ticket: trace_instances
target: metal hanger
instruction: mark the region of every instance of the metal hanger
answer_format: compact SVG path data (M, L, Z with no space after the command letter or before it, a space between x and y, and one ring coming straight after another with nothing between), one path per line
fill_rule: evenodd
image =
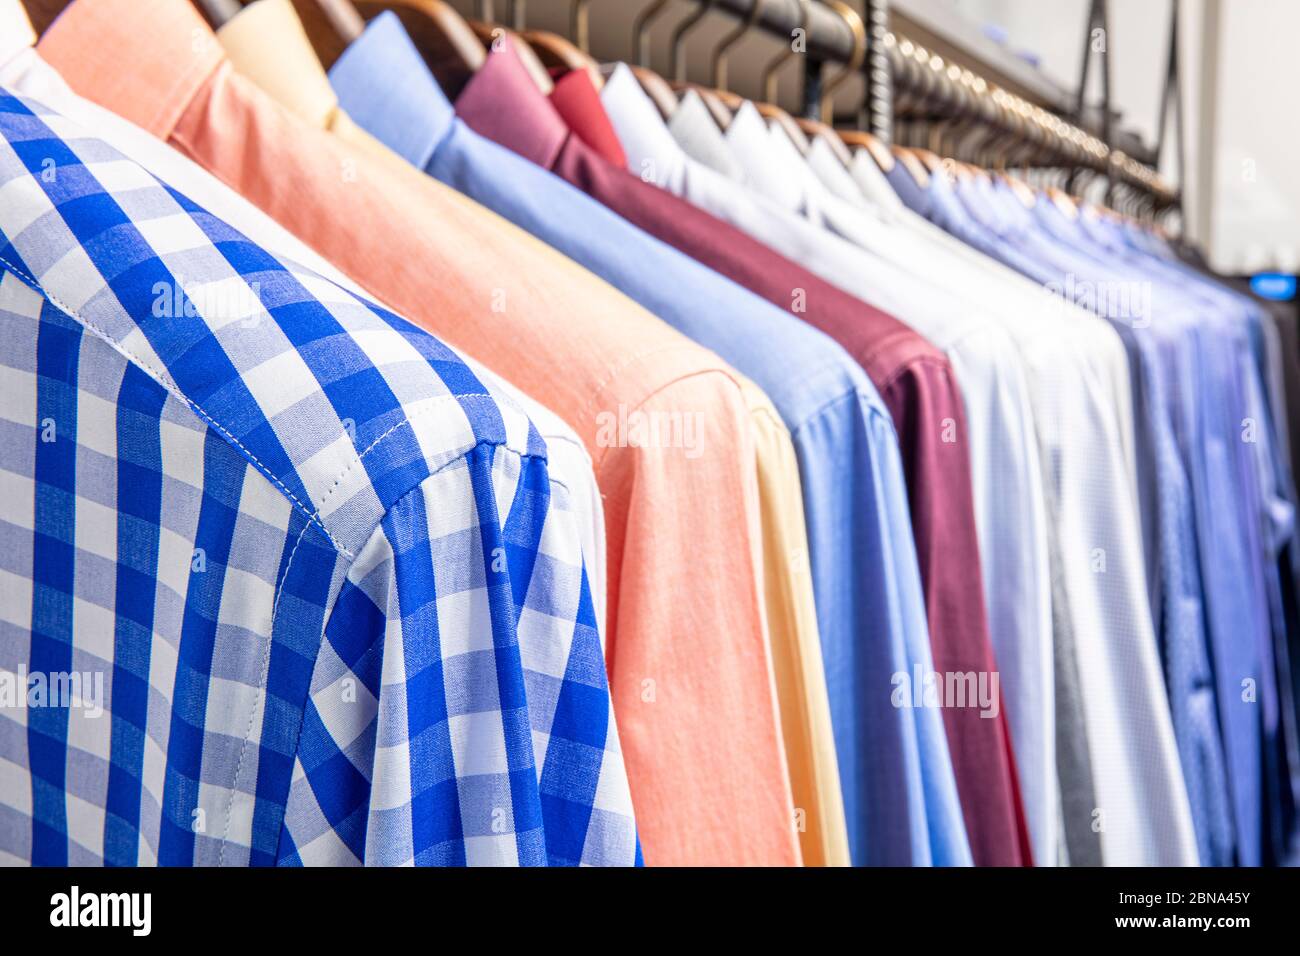
M848 25L853 35L854 41L853 49L849 60L841 71L823 84L820 106L820 113L822 121L829 124L833 122L833 94L848 78L859 71L866 55L867 41L866 29L860 15L843 0L828 0L828 4Z
M838 138L851 152L858 148L865 149L872 159L883 172L887 173L893 169L897 162L894 155L877 136L869 132L861 130L837 130Z
M648 30L653 21L661 15L669 0L654 0L651 4L639 11L633 21L632 30L633 54L637 64L629 66L643 90L655 105L662 118L667 121L677 109L677 98L665 80L649 68L650 55Z
M686 76L686 68L684 52L685 41L687 36L707 14L714 4L714 0L702 0L694 12L675 27L670 39L671 57L669 71L673 80L680 82L685 82Z
M590 0L572 0L570 10L570 28L574 41L549 31L522 29L524 0L515 0L514 12L519 28L519 34L530 45L543 65L564 70L585 70L594 86L598 91L604 82L598 65L588 52L589 40L589 12Z
M796 55L793 42L788 42L782 52L769 61L762 71L761 78L762 99L769 103L775 103L778 98L778 82L777 71L790 59ZM796 29L806 35L809 14L810 0L799 0L800 19Z
M743 104L744 99L726 89L728 50L735 45L758 20L766 0L755 0L748 15L716 44L709 54L710 71L713 87L679 81L675 86L679 94L687 89L693 89L700 95L717 125L724 131L728 128L736 110ZM690 29L691 24L687 24L685 29Z
M215 29L219 28L239 13L241 6L238 0L198 0L195 5L200 11L211 26ZM67 6L66 2L62 6Z
M793 44L788 42L784 50L768 62L761 74L762 99L753 103L763 117L778 124L801 151L806 153L808 146L807 137L794 118L786 111L777 105L778 93L777 70L796 54ZM811 0L799 0L800 19L796 29L806 34ZM757 0L750 19L756 19L760 14L762 5L767 0Z
M758 21L765 6L767 0L753 0L749 13L744 19L713 48L709 56L711 81L714 87L721 90L727 89L727 59L729 52Z
M648 29L653 21L659 17L670 0L654 0L651 4L641 10L634 18L632 26L633 55L638 65L645 68L650 68L650 58Z
M732 115L723 102L706 87L687 82L684 49L687 37L707 14L714 4L714 0L703 0L694 12L675 27L670 40L671 51L670 72L672 78L669 85L679 94L687 89L695 89L701 97L718 127L724 130L729 126Z

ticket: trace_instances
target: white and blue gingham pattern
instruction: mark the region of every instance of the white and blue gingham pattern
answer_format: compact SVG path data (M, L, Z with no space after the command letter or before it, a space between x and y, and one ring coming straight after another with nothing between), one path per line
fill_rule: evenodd
M58 114L0 90L0 862L48 864L617 864L640 856L577 530L564 487L549 478L544 444L516 404L486 387L453 352L419 329L308 271L277 259Z

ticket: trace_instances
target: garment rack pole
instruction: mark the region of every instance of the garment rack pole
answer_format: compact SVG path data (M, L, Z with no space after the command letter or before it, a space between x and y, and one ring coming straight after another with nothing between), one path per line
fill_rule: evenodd
M889 33L889 0L863 0L863 18L867 33L867 52L863 66L866 88L859 120L859 128L871 133L887 146L892 142L893 122L893 92L892 69L885 38Z
M905 38L890 33L890 0L859 0L868 32L867 54L863 66L867 88L858 116L860 126L888 143L892 138L894 93L898 87L902 60L900 50ZM818 117L822 87L822 66L828 62L848 63L854 52L854 35L847 22L825 3L813 2L808 5L805 38L803 116ZM1178 201L1161 182L1155 170L1117 152L1111 137L1113 130L1109 108L1109 68L1102 53L1104 103L1100 119L1100 141L1110 147L1108 173L1110 190L1119 181L1160 198L1161 206ZM800 0L768 0L762 3L754 27L787 39L802 22ZM713 7L739 18L749 18L759 0L714 0ZM1094 0L1089 5L1089 35L1084 41L1091 41L1093 28L1100 27L1105 43L1109 44L1104 0ZM1089 128L1084 116L1051 113L1061 119L1072 120L1085 131ZM1085 56L1085 71L1090 57Z

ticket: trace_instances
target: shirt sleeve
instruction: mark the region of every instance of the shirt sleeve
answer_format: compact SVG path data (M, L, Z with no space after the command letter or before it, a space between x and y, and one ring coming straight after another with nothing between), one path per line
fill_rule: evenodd
M823 656L852 861L857 865L928 866L970 866L971 858L942 720L935 708L897 705L891 692L898 680L933 670L923 594L908 512L906 485L895 431L886 409L873 397L851 392L802 423L793 436L799 449L802 485L808 501L818 504L805 510Z
M505 865L632 864L638 855L636 833L579 537L566 489L549 481L545 460L483 444L430 476L391 507L347 571L326 627L299 740L280 853L280 863L396 865Z
M1026 865L1032 860L1028 833L1000 690L992 679L997 670L988 631L974 509L967 423L960 392L949 364L920 359L905 366L881 391L898 429L907 478L913 529L926 600L934 663L941 685L968 688L979 700L944 700L942 712L975 865Z
M734 379L721 371L683 376L617 416L610 429L598 435L597 469L608 512L626 511L628 521L608 528L607 557L610 586L608 657L610 678L647 865L797 865L801 859L793 822L793 806L775 699L754 555L758 508L753 444L747 407ZM698 586L700 574L709 576L709 588Z
M761 562L769 637L781 722L795 809L795 822L805 866L847 866L850 862L847 828L816 611L799 466L789 432L761 392L751 402L762 531Z
M962 390L963 403L970 425L970 454L973 494L991 642L999 671L1035 860L1049 864L1057 859L1056 839L1061 826L1055 747L1054 661L1050 574L1042 474L1027 381L1013 345L1000 329L986 328L964 337L946 352Z

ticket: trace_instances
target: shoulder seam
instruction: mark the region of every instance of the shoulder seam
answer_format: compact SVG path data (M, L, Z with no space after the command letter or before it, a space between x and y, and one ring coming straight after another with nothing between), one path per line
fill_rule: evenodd
M305 504L255 455L232 433L183 392L170 376L154 367L130 349L116 340L103 329L68 306L33 277L0 255L0 264L70 318L75 321L148 375L171 395L186 405L203 421L216 430L245 456L308 519L308 523L317 525L336 551L351 561L356 555L343 545L325 525L320 516L321 509L351 471L396 431L411 424L412 418L435 406L431 406L394 424L353 458L334 481L319 503L313 502L314 510ZM472 448L487 444L509 448L509 443L480 439L460 454L440 465L438 470L465 456ZM492 400L492 396L483 391L460 396L447 395L448 399L479 397ZM527 452L510 449L522 457L536 457Z
M0 263L66 315L90 331L133 364L137 366L229 440L307 516L310 521L317 524L339 553L348 553L322 523L317 514L313 514L263 463L232 434L195 402L183 393L169 376L157 370L94 323L88 320L66 305L40 283L0 255Z

